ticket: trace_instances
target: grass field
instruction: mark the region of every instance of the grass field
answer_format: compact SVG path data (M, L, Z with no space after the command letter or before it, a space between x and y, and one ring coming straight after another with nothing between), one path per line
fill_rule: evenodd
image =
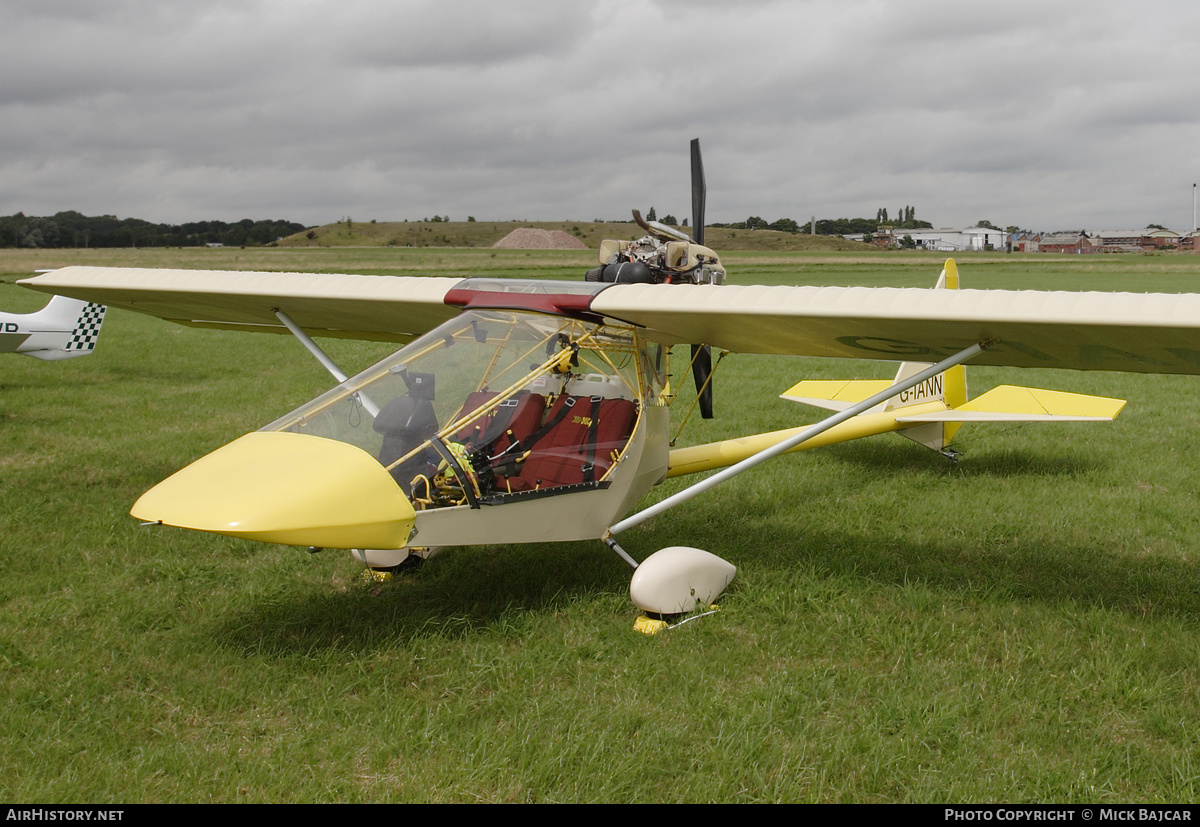
M740 567L719 612L652 638L633 633L627 567L599 542L453 549L390 584L365 584L349 557L139 525L126 513L139 494L190 461L326 390L330 379L290 337L188 330L133 313L112 311L95 355L58 364L0 356L0 796L14 802L506 801L1191 802L1200 797L1200 508L1200 378L992 369L969 371L976 392L1005 381L1130 399L1113 425L975 426L962 430L957 466L898 437L880 437L776 460L622 536L622 544L638 557L675 543L711 549ZM578 278L594 254L474 250L285 249L177 251L0 251L0 308L25 313L45 299L10 282L37 269L72 263ZM817 412L775 398L798 378L888 377L890 365L730 355L716 375L716 421L690 423L684 439L695 443L816 420ZM989 254L959 258L964 286L1200 292L1200 256L1064 257ZM798 254L746 252L726 256L732 282L932 286L941 260L920 254ZM334 358L356 371L392 350L388 345L325 341Z

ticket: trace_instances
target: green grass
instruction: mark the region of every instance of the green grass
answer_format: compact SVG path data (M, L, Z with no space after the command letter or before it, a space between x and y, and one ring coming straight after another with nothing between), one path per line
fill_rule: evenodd
M964 428L958 465L896 437L880 437L773 461L621 537L638 558L666 545L699 545L740 567L718 613L652 638L633 633L627 568L598 542L456 549L387 585L364 584L350 558L139 525L126 512L140 493L188 462L318 394L330 380L290 338L189 330L131 313L112 312L95 355L58 364L0 356L0 692L0 796L25 802L490 801L1194 802L1200 794L1200 558L1196 478L1200 463L1196 378L992 369L970 371L976 392L1005 381L1130 399L1115 424ZM411 273L427 271L578 278L590 255L470 250L295 249L194 251L3 251L3 281L63 262ZM889 365L730 355L716 376L717 420L688 424L691 442L815 421L817 413L775 398L798 378L889 376ZM1184 255L1098 258L980 255L960 258L964 286L1185 291L1200 289L1200 261ZM737 282L933 285L940 259L917 254L832 255L743 252L726 257ZM390 345L323 342L352 371L391 351ZM30 311L44 297L0 283L0 309Z

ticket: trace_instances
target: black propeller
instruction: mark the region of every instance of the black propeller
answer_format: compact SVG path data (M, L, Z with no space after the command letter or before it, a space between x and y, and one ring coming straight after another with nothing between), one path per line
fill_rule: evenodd
M693 139L690 144L691 154L691 178L693 238L697 244L704 244L706 186L700 148L699 139ZM712 369L711 348L707 345L695 345L691 346L693 375L699 398L699 406L702 418L707 419L713 418L713 398L711 377Z
M699 139L692 139L690 146L691 150L691 177L693 236L696 244L704 244L706 186L700 148Z

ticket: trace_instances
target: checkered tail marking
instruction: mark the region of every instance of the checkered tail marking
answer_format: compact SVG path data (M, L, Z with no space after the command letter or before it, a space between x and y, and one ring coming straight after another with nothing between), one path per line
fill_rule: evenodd
M68 351L90 351L94 349L106 310L106 306L94 303L89 303L82 310L69 340L64 349Z

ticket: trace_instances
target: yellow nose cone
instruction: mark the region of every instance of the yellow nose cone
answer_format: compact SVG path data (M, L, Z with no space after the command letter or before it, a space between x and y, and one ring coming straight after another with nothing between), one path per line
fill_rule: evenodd
M335 548L404 548L415 520L415 511L384 467L361 448L335 440L286 432L256 432L244 436L194 462L144 494L130 512L141 520L267 542Z

